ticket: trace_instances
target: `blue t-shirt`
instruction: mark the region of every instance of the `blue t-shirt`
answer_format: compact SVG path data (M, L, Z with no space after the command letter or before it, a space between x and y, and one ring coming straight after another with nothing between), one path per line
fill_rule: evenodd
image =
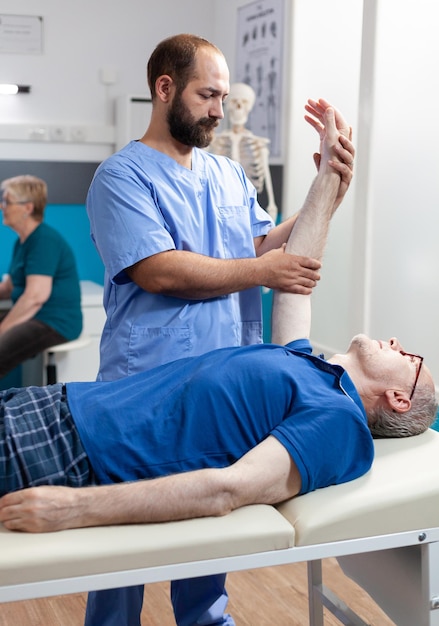
M361 400L350 378L342 368L312 355L309 340L299 340L284 347L271 344L262 344L238 348L225 348L197 357L185 358L115 382L67 384L68 402L82 441L100 483L136 480L209 467L223 467L231 464L271 434L286 448L299 469L302 481L301 493L354 479L369 470L373 457L373 442Z
M174 159L139 142L133 141L103 162L97 170L87 195L87 210L90 220L92 238L105 265L104 303L107 317L101 341L100 380L113 380L184 357L198 355L217 348L261 343L262 337L261 295L259 287L224 296L200 300L190 300L148 293L129 280L125 270L139 261L155 254L173 249L189 251L219 259L251 258L255 256L254 238L265 235L274 226L271 218L258 204L256 191L239 164L226 158L197 149L192 151L192 169L181 166Z
M26 284L26 278L30 275L42 275L53 277L51 295L34 317L52 328L68 340L76 339L82 331L82 315L80 285L75 258L72 250L61 234L47 224L41 223L26 239L22 244L18 238L14 246L9 272L13 286L11 297L14 304L24 291Z

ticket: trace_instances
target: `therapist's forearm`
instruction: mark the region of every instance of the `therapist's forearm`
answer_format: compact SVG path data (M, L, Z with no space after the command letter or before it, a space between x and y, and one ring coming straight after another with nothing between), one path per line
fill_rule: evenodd
M293 292L313 289L319 277L317 272L321 265L313 260L284 254L282 247L258 257L233 259L218 259L187 251L173 250L157 254L141 261L125 271L132 280L144 290L153 293L188 299L205 299L223 296L261 285Z
M143 260L134 266L125 270L135 283L147 291L158 294L191 299L204 299L218 297L255 286L258 282L260 272L255 258L239 259L218 259L187 251L171 250L153 256Z

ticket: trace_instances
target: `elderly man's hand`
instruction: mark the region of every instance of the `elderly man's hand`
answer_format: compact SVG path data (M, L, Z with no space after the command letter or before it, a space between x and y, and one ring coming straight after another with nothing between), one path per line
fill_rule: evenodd
M12 492L0 498L0 520L7 529L35 533L56 531L81 525L76 520L78 513L75 504L75 494L76 490L68 487L48 486L42 486Z
M324 99L320 98L317 102L311 99L310 98L305 106L305 110L311 115L306 115L305 118L320 134L324 131L324 114L327 108L330 107L334 109L336 126L338 131L344 136L351 140L352 138L352 128L348 125L340 111L339 111Z
M338 171L341 177L341 181L339 189L334 205L334 210L338 207L344 197L352 179L355 153L355 149L352 143L352 128L348 125L343 116L339 111L324 99L320 99L316 101L309 99L304 109L311 115L305 115L305 120L318 132L321 142L325 135L324 115L327 108L330 107L334 110L336 126L340 134L339 143L335 148L339 161L331 161L331 166ZM315 153L313 157L317 170L320 168L320 153Z

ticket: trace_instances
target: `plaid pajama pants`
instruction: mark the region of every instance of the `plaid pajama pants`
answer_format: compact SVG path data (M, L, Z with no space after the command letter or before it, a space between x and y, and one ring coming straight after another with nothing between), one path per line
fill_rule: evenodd
M0 392L0 495L23 488L41 485L59 485L77 487L95 484L94 474L82 445L67 403L65 392L62 383L45 387L15 388Z

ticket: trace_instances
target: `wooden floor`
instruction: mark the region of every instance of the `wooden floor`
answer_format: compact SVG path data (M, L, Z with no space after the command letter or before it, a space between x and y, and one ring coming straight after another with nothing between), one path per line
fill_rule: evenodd
M227 585L230 600L229 609L235 620L237 626L308 626L306 563L295 564L228 574ZM0 604L0 626L82 626L86 601L86 594L75 594L29 601ZM393 622L378 608L366 593L343 575L334 558L323 561L324 582L371 626L394 626ZM169 598L169 583L155 583L145 587L145 598L142 616L142 626L175 626ZM325 626L340 626L340 622L325 609Z

